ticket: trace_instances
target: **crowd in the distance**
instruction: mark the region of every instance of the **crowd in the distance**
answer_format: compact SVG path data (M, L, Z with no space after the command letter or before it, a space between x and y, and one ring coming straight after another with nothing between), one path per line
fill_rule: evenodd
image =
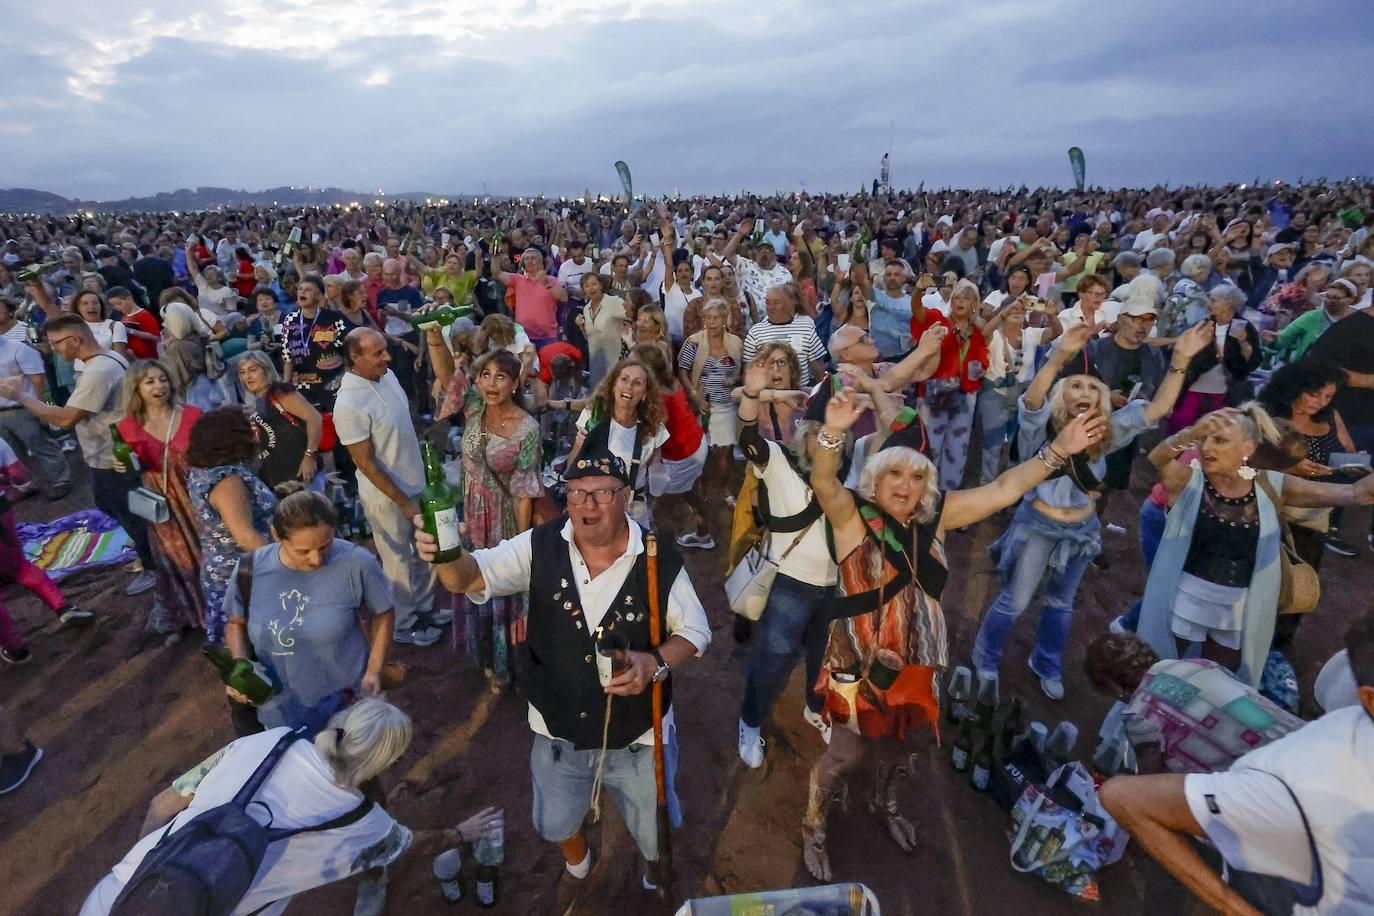
M828 881L827 810L866 755L877 760L871 808L904 850L919 842L896 800L908 732L939 725L944 673L967 658L980 686L996 683L1010 633L1028 609L1039 620L1028 664L1049 701L1062 700L1077 591L1090 566L1105 567L1103 517L1148 459L1159 479L1138 511L1145 594L1088 647L1089 679L1131 706L1123 737L1144 770L1217 774L1258 744L1284 775L1321 765L1342 774L1344 806L1374 816L1370 774L1338 751L1344 736L1369 746L1374 705L1370 626L1357 626L1320 702L1370 713L1329 713L1310 751L1281 736L1301 726L1290 649L1298 625L1321 626L1308 595L1325 554L1362 554L1341 507L1374 504L1373 188L1352 184L1072 192L899 191L886 195L468 201L355 208L0 217L0 462L6 501L0 574L34 589L66 626L95 623L18 551L8 504L41 490L59 500L72 488L69 429L89 470L92 503L126 529L138 553L128 594L156 590L146 629L173 642L197 630L274 687L264 702L237 681L226 688L236 734L301 728L315 740L279 751L320 795L289 824L386 798L375 780L410 743L410 720L375 697L398 684L390 645L433 646L445 629L497 692L515 686L531 700L536 827L566 855L570 900L593 864L580 832L583 790L549 789L561 752L594 753L627 796L646 790L633 760L605 754L643 741L642 728L585 732L588 708L549 634L563 606L586 636L621 623L634 659L604 689L636 697L710 642L710 629L678 550L728 576L736 641L755 643L738 716L738 755L752 769L764 762L766 721L798 657L806 667L805 716L829 745L813 768L803 826L805 867ZM1172 831L1239 836L1231 865L1265 873L1259 849L1287 847L1295 821L1200 812L1193 796L1115 784L1104 796L1153 852L1210 902L1242 907L1171 844ZM336 849L314 833L290 840L300 860L255 907L325 882L345 849L375 907L388 863L412 840L409 831L369 807ZM945 533L988 517L1002 532L991 547L1000 585L970 646L950 645L941 608ZM238 787L276 743L261 737L237 742L158 798L148 828ZM1374 901L1374 868L1336 834L1313 839L1332 901ZM436 565L421 495L439 467L462 507L464 555ZM649 531L662 537L667 638L644 644L633 608L649 598L637 564ZM84 912L107 912L150 847L146 839L93 894ZM6 774L23 781L38 750L0 733ZM752 607L740 560L754 555L777 568ZM0 661L25 663L30 652L0 606ZM561 591L529 566L566 542ZM626 813L656 886L657 832ZM1149 685L1167 677L1189 687L1208 715ZM1291 787L1298 808L1342 809L1306 784ZM1140 811L1193 808L1154 826ZM1266 727L1226 703L1246 696Z

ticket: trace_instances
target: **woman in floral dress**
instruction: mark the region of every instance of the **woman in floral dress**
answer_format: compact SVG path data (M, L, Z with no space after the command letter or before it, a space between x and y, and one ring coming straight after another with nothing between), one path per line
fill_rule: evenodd
M203 415L191 430L186 457L190 466L187 476L187 490L201 536L201 586L206 600L206 643L216 645L222 643L226 618L223 603L229 581L241 556L271 542L270 528L276 500L272 492L246 465L258 451L253 426L240 407L222 407Z
M519 391L521 365L517 358L503 349L485 354L474 363L472 389L478 397L468 396L462 448L464 520L470 549L493 547L531 527L534 501L543 494L540 472L540 428L538 422L521 407ZM461 641L467 654L482 666L493 689L508 687L512 679L513 648L524 641L525 609L523 596L496 598L477 606L463 596L454 596L455 639Z

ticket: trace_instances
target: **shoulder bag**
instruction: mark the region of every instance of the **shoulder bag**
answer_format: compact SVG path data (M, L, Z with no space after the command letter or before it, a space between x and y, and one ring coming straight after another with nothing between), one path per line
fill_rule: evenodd
M127 506L131 513L154 524L162 524L170 519L170 511L168 501L165 495L159 494L144 486L140 485L127 494ZM162 490L166 492L169 472L168 461L172 432L178 413L178 409L173 409L165 435L162 463Z

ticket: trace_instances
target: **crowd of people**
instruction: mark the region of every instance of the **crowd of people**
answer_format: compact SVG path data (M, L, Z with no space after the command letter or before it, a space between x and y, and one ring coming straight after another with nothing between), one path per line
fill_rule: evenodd
M1151 467L1157 479L1138 516L1144 591L1088 649L1088 680L1129 706L1125 731L1141 773L1105 783L1103 802L1184 883L1223 912L1355 911L1374 902L1367 824L1374 815L1374 622L1356 624L1319 697L1327 715L1303 727L1289 653L1296 628L1310 620L1322 557L1363 553L1341 510L1374 503L1373 187L1352 184L1136 191L899 191L881 195L467 201L352 208L0 217L0 463L5 495L0 574L32 588L67 627L95 623L22 554L8 505L41 492L60 500L74 485L64 449L81 452L94 505L125 529L137 552L127 593L154 592L146 639L202 639L252 672L224 689L236 740L153 800L143 838L88 897L83 913L112 913L147 887L143 863L185 823L255 786L287 845L233 912L279 912L296 892L359 873L358 913L381 912L386 866L408 847L472 840L493 822L489 811L425 842L386 815L379 777L405 752L413 732L391 646L433 647L446 629L494 693L515 690L529 703L533 825L566 859L556 911L578 904L594 863L582 822L608 787L644 859L644 890L665 894L664 825L686 817L673 788L680 737L670 701L675 671L710 646L713 631L688 566L728 575L734 640L753 643L738 719L738 755L750 769L764 764L766 723L798 658L805 671L804 717L825 740L800 818L804 867L819 882L833 881L827 813L865 758L874 766L869 808L904 851L919 843L895 789L910 772L909 736L941 729L945 672L968 659L980 693L996 683L1018 619L1036 608L1034 650L1024 659L1050 702L1065 698L1065 652L1082 579L1104 556L1102 512ZM1000 527L991 555L1001 585L970 645L952 645L941 608L947 533L985 519ZM0 711L0 793L19 787L42 755ZM448 486L462 510L460 556L435 563L443 539L420 504L432 486ZM1183 836L1209 837L1233 871L1284 877L1296 897L1221 881ZM0 661L23 665L31 653L0 606Z

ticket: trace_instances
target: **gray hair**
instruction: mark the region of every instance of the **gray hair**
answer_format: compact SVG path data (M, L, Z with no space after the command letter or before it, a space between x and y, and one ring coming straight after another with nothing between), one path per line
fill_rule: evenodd
M162 314L163 330L174 340L185 339L195 334L206 336L210 335L210 330L192 307L183 302L173 301L163 306Z
M324 729L314 739L315 748L333 769L336 782L344 788L353 789L388 769L408 748L413 738L414 728L410 717L397 707L379 698L366 698L335 714Z
M708 311L719 310L728 318L729 312L729 304L722 298L716 297L706 301L702 306L701 311L703 318Z
M281 382L281 376L270 356L262 350L254 349L244 350L239 362L239 369L246 363L251 363L262 369L266 375L270 383Z
M831 334L827 344L827 348L834 363L839 364L842 360L842 354L844 350L858 342L867 334L863 329L853 325L846 324L839 327ZM842 338L851 335L844 335L846 331L857 332L857 336L847 340Z
M1167 266L1172 268L1176 260L1176 256L1173 250L1166 248L1156 248L1149 252L1146 259L1146 266L1152 270L1162 267Z
M365 267L373 263L382 264L385 260L381 254L376 252L369 252L362 257L361 263Z
M1143 266L1143 261L1140 255L1133 251L1123 251L1115 256L1111 264L1116 267L1128 266L1137 267Z
M1200 281L1210 275L1213 265L1211 258L1207 254L1195 253L1184 259L1180 268L1181 273L1190 278Z
M938 487L936 469L929 459L917 450L904 446L896 446L886 449L881 449L866 461L861 471L858 489L859 495L870 502L874 500L878 479L896 466L906 464L925 479L925 489L914 517L916 523L925 523L933 519L940 495Z
M1220 283L1210 291L1210 299L1230 305L1233 309L1237 309L1246 302L1247 296L1239 287L1232 283Z

